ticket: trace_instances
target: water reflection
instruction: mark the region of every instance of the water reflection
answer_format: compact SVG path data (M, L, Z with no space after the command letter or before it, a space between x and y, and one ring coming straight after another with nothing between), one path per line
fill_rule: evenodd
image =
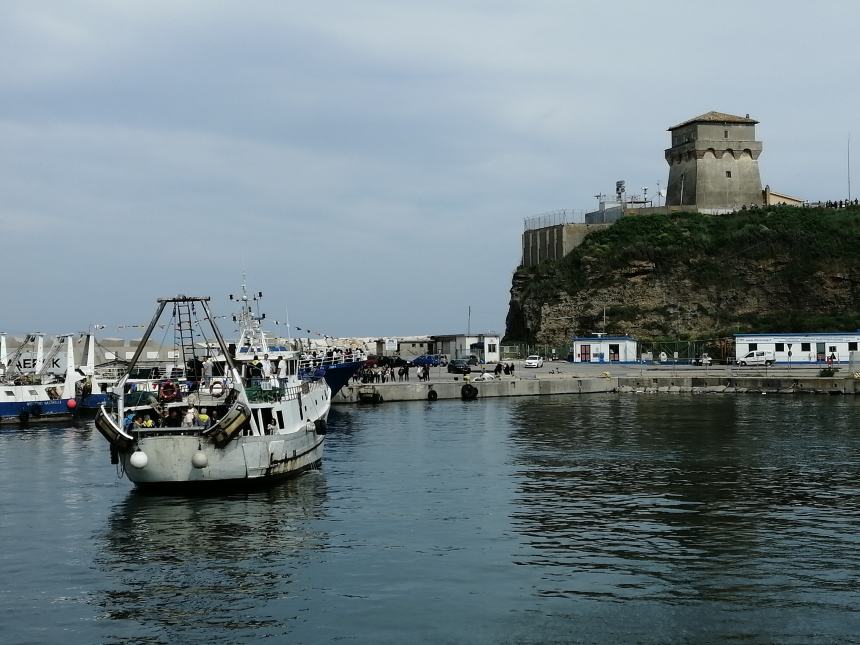
M527 538L530 549L517 563L542 570L539 595L624 600L634 598L672 603L706 601L741 602L749 606L789 606L800 603L841 610L858 600L855 571L860 569L855 529L860 510L856 485L860 469L854 423L858 408L854 400L839 399L826 407L784 397L770 402L752 397L701 397L693 406L686 397L610 396L550 402L523 401L512 414L520 480L512 523Z
M110 637L123 640L129 637L124 628L132 625L136 636L170 641L189 640L201 626L263 635L260 629L273 628L275 634L283 634L288 616L278 605L289 601L292 573L302 566L307 554L323 547L327 540L325 532L315 528L323 517L327 483L322 472L312 472L274 487L222 497L167 497L131 493L111 510L106 529L95 537L100 548L95 564L111 584L95 600L103 611L102 618L118 622Z

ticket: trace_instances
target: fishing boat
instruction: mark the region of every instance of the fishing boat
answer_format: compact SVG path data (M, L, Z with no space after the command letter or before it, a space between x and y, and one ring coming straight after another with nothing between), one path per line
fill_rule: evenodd
M10 356L7 352L6 335L0 333L0 422L15 422L25 425L36 422L46 422L76 416L87 410L93 410L107 399L107 384L94 377L93 363L92 336L87 334L84 354L87 358L87 363L77 367L74 358L74 334L67 334L56 337L48 353L44 353L44 337L41 333L28 334ZM22 357L31 347L35 347L35 357L31 364L32 370L28 371L22 364ZM52 373L51 368L59 365L65 351L65 369L57 373Z
M260 324L265 315L254 314L246 294L242 293L240 314L235 318L240 327L240 342L227 345L211 311L208 297L179 296L159 299L156 312L129 363L128 369L115 388L115 405L101 406L96 416L96 427L109 443L112 461L138 488L208 488L218 484L236 485L267 482L318 467L322 459L331 391L324 379L303 376L299 370L300 354L288 346L274 345L266 340ZM175 366L168 371L153 369L143 374L137 365L146 344L168 306L173 315L165 328L173 327ZM272 361L282 366L279 377Z

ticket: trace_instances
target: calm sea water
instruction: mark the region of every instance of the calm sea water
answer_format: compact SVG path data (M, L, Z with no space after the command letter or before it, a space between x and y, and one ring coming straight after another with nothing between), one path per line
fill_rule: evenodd
M245 642L274 638L274 642L449 643L548 642L860 642L860 401L853 398L702 397L592 395L464 402L409 403L333 410L323 469L265 490L216 498L141 496L116 475L103 440L92 427L0 429L0 640L4 643L116 643Z

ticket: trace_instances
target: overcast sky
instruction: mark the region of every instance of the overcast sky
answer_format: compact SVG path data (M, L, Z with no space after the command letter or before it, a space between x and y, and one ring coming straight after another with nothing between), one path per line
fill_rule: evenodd
M226 294L237 289L246 270L252 287L265 293L268 315L277 319L288 303L293 324L335 335L396 335L463 332L470 304L472 330L504 330L511 274L519 262L522 218L558 208L593 208L597 192L613 193L615 179L625 179L629 189L666 183L667 127L712 109L758 118L762 179L776 190L810 199L842 198L847 193L846 144L849 131L860 139L858 92L860 2L645 2L577 1L289 2L6 0L0 4L0 239L2 243L0 330L64 332L103 322L110 336L118 324L148 321L156 297L180 293L212 295L217 312L227 311Z

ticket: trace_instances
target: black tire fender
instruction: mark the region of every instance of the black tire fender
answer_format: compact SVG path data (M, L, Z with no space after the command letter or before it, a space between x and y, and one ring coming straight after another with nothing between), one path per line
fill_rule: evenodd
M462 386L461 391L461 398L464 400L473 400L477 397L478 393L478 389L472 385L467 383Z

